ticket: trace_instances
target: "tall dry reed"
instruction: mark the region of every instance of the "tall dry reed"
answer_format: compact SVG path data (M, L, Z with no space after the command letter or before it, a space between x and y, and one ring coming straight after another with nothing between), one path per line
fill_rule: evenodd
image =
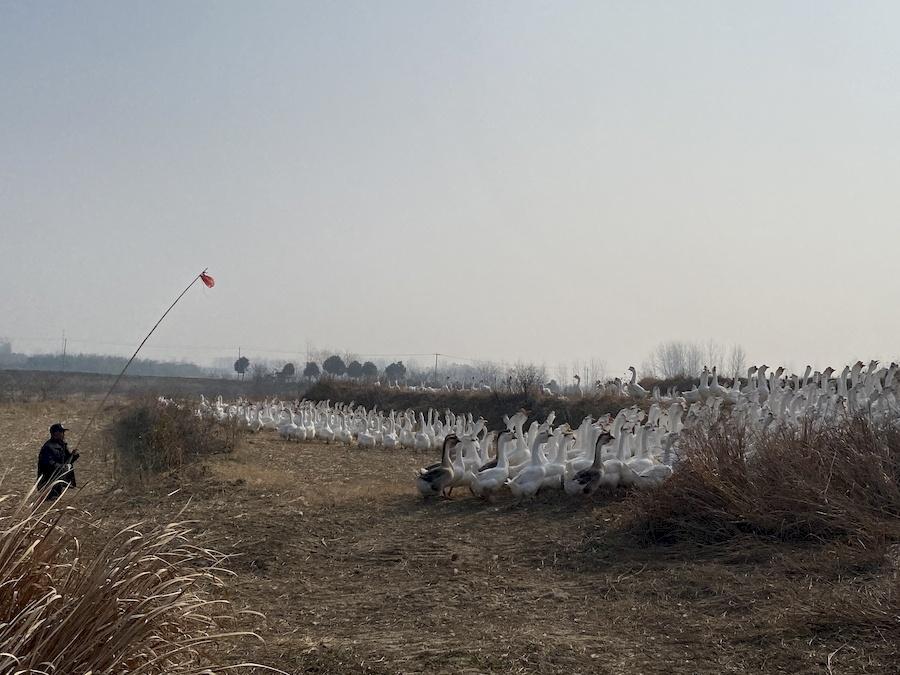
M207 673L214 664L204 663L200 651L203 647L252 633L223 629L236 618L224 601L212 599L209 591L223 583L222 554L192 544L190 524L133 525L111 535L101 550L85 555L75 533L82 527L93 527L78 510L43 501L47 490L16 498L8 494L0 498L0 673L129 673L133 675ZM215 667L220 670L251 664Z

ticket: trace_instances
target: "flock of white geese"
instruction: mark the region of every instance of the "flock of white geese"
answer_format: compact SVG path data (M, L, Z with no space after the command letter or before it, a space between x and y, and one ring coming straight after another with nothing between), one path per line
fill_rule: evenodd
M704 369L691 391L649 392L637 383L634 367L630 381L622 384L623 406L616 416L585 417L576 429L567 424L554 426L555 414L551 413L542 421L533 420L526 430L527 415L524 410L504 418L505 430L489 431L485 420L451 412L378 411L341 403L303 401L296 405L273 400L257 404L242 400L231 403L203 398L195 414L223 421L234 420L253 431L274 430L287 440L340 442L366 448L441 450L440 462L419 469L413 480L422 496L450 496L454 488L467 488L475 495L489 500L506 489L519 498L531 497L543 490L563 490L570 495L589 495L601 488L649 489L661 483L678 468L678 440L685 428L725 421L750 430L749 454L753 454L753 442L771 429L798 430L804 423L819 426L839 423L849 416L867 416L873 423L900 426L900 374L896 362L881 368L875 360L867 365L860 361L837 374L831 367L819 373L808 366L804 375L785 375L784 368L750 367L745 378L735 378L729 386L721 383L716 369Z

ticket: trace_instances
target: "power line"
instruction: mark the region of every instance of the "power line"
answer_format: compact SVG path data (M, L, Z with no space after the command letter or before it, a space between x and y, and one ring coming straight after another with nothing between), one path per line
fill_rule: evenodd
M489 359L478 359L443 353L430 352L424 353L364 353L351 350L334 350L343 351L361 358L396 358L400 357L409 358L439 357L472 363L494 362ZM225 346L217 346L173 345L146 345L143 350L166 351L181 351L204 352L208 354L227 352L234 353L237 348L233 345ZM293 350L277 349L264 347L240 345L242 352L255 352L259 354L276 354L296 356L305 353L309 361L310 346ZM68 337L66 343L98 346L132 348L134 343L129 343ZM58 342L60 338L10 336L8 340L22 342Z
M451 359L459 360L477 364L479 363L494 362L490 359L476 359L442 353L441 352L440 356Z

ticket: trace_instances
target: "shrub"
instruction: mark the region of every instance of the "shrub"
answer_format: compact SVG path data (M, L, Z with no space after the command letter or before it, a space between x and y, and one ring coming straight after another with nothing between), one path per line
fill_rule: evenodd
M900 429L876 426L865 418L850 418L843 424L819 429L810 423L798 432L780 428L757 440L752 456L747 457L748 437L746 431L724 422L706 430L698 429L682 437L682 460L673 476L655 491L635 496L629 530L656 544L680 541L708 542L721 541L745 533L787 540L843 540L851 545L882 548L886 543L900 539Z
M197 417L190 406L177 403L162 404L155 400L147 399L130 407L115 421L112 431L118 458L118 468L127 475L139 475L179 469L192 459L207 455L229 452L234 449L241 431L240 427L234 420L220 424L210 417L203 418Z

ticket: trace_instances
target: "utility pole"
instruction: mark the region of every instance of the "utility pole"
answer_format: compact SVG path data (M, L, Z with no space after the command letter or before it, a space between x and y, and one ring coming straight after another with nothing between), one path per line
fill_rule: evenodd
M66 365L67 340L65 330L63 331L63 339L62 362L62 370L65 371Z
M435 359L434 370L434 380L436 387L438 383L437 379L438 359L439 355L440 354L436 353L434 355Z

